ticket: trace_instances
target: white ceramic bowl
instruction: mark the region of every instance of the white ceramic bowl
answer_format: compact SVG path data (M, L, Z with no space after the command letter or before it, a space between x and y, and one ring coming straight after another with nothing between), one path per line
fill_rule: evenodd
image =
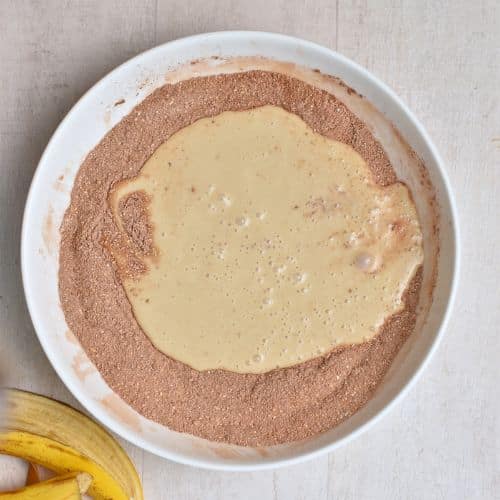
M390 89L362 68L339 54L310 42L275 34L255 32L221 32L194 36L174 41L150 50L132 59L111 72L84 95L63 120L50 141L37 168L26 203L22 233L21 261L25 295L34 326L47 356L58 374L72 393L93 416L125 439L155 454L183 463L207 468L231 470L261 469L299 462L334 449L370 427L404 396L426 365L435 349L445 326L456 287L458 262L458 240L455 207L441 159L425 131L408 109ZM69 202L73 181L83 158L98 143L105 133L155 88L168 81L200 74L254 67L269 67L270 62L252 57L257 56L292 63L279 66L281 70L317 79L318 86L330 82L312 69L338 77L377 106L379 113L357 97L349 106L358 114L369 111L363 119L376 122L373 127L390 131L391 121L426 165L435 193L440 220L439 249L434 297L419 319L419 327L401 350L382 384L368 404L352 417L332 430L302 442L256 449L209 442L189 435L177 433L144 418L119 399L105 383L67 327L58 297L59 226ZM430 226L426 219L430 201L428 195L424 193L416 171L409 168L402 149L381 141L390 150L397 172L412 188L430 248ZM190 60L211 58L251 57L234 66L216 58L185 66ZM114 106L122 98L126 103ZM344 91L345 100L351 94Z

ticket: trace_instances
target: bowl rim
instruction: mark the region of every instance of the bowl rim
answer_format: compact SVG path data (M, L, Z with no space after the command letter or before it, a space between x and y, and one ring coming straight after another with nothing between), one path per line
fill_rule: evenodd
M458 288L460 261L460 241L457 206L443 161L437 149L423 126L406 105L391 88L363 67L339 53L316 43L300 38L282 34L263 31L230 30L196 34L169 41L144 51L122 63L102 77L79 98L56 128L41 156L31 182L26 201L23 215L20 248L22 281L25 298L34 329L45 354L61 380L78 402L100 423L129 442L156 455L184 464L213 470L234 471L251 471L268 469L301 463L328 453L344 445L370 429L394 408L409 392L430 362L441 341L450 318ZM347 435L331 443L318 446L316 450L301 452L290 458L270 458L251 463L236 460L230 463L222 463L200 458L187 457L182 453L157 447L117 423L115 419L101 411L95 412L89 398L66 377L57 360L34 321L34 300L29 292L27 266L28 253L30 249L26 243L28 228L27 220L33 200L35 187L41 174L40 168L70 117L78 111L89 94L125 66L137 62L146 55L162 51L165 47L205 41L210 38L225 38L257 38L298 45L337 60L342 64L360 75L395 103L421 136L436 166L436 170L442 181L444 194L448 199L451 218L451 236L453 240L453 262L449 294L442 317L436 328L436 334L429 348L408 380L388 403Z

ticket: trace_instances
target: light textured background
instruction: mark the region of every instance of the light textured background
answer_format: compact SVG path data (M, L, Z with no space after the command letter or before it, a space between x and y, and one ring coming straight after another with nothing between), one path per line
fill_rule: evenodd
M445 339L426 373L404 401L374 429L338 451L306 464L276 471L253 473L226 473L202 471L170 463L125 443L142 477L147 499L256 499L260 500L337 499L470 499L500 498L500 428L499 424L500 302L500 215L500 5L497 0L413 1L240 0L42 1L0 0L0 358L14 362L7 381L12 385L53 396L78 406L48 364L35 336L23 299L19 263L19 243L22 211L28 187L41 152L60 120L85 90L115 66L143 50L178 37L206 31L229 29L252 29L282 32L312 40L337 50L365 66L396 90L427 128L444 158L458 203L462 233L463 263L459 295ZM0 479L5 478L12 468L0 461Z

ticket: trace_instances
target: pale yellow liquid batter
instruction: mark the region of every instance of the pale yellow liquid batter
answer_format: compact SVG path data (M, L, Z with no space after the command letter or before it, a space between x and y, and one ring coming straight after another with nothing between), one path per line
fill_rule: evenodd
M138 323L160 351L199 370L222 368L241 373L257 373L290 366L318 356L339 345L363 342L374 336L387 318L403 308L402 294L423 259L422 238L416 211L406 186L399 183L383 188L374 183L367 164L351 147L314 133L300 118L277 107L267 106L247 111L226 112L214 118L202 119L179 131L157 149L136 178L118 185L109 200L119 226L118 202L133 191L143 190L151 196L150 213L157 255L146 259L149 271L134 279L125 279L124 286Z

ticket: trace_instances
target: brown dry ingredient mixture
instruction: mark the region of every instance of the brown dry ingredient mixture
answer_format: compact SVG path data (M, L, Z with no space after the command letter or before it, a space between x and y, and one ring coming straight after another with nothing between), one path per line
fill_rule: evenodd
M149 213L148 208L151 200L147 193L143 191L135 191L120 200L118 207L118 213L123 225L123 228L140 253L144 255L151 255L154 253L153 228L149 218Z
M296 366L263 374L240 374L222 370L199 372L165 355L156 349L138 325L119 279L119 271L132 275L145 270L140 254L151 249L151 229L137 226L143 218L144 200L129 199L119 208L125 219L129 218L125 232L120 232L116 226L107 201L110 190L120 181L135 176L154 151L175 132L203 117L216 115L227 110L241 110L269 104L277 105L298 115L317 132L352 146L368 163L377 182L386 185L394 182L396 177L385 153L362 122L332 95L283 74L259 71L244 73L197 78L162 87L149 96L105 136L101 142L87 157L81 167L74 186L71 203L62 225L59 281L61 301L68 324L110 387L141 414L174 430L193 434L212 440L255 446L269 445L302 439L333 427L357 411L368 400L388 369L395 355L414 328L416 305L421 282L421 271L413 280L405 295L406 309L390 319L376 338L359 345L337 348L329 354ZM110 246L125 255L121 262L112 261Z

